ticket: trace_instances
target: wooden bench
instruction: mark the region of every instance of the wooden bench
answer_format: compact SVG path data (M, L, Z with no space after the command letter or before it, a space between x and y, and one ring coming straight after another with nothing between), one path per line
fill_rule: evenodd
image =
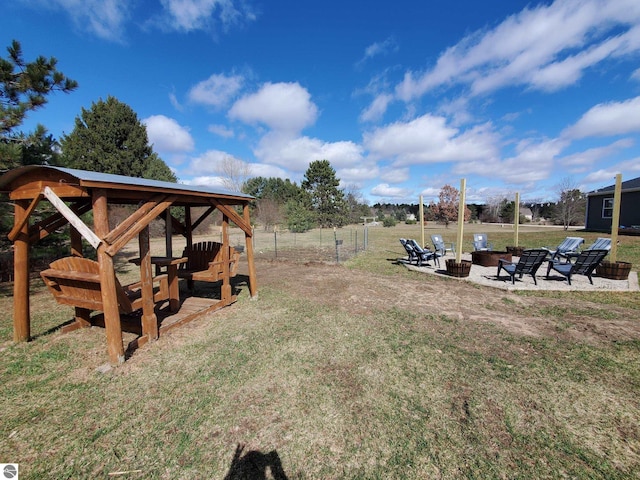
M49 269L44 270L40 274L45 284L58 303L69 305L92 311L104 311L102 299L100 275L98 262L90 259L79 257L65 257L51 263ZM122 286L116 277L115 281L119 311L123 314L130 314L142 308L141 286L140 282L125 286ZM154 277L154 284L159 283L154 290L154 304L169 299L169 290L167 274Z
M222 280L224 275L224 265L222 244L218 242L199 242L192 245L192 247L184 250L182 256L187 258L187 262L179 266L178 273L178 277L187 279L189 288L193 289L193 281L216 282ZM240 255L233 247L229 247L229 277L234 277L237 272Z

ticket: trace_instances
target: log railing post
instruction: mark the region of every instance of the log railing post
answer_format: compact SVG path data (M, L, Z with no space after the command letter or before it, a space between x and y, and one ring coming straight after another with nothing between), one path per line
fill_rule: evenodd
M253 238L245 233L245 241L249 275L249 290L252 298L257 298L256 270L254 260L254 249ZM245 222L249 225L251 225L250 220L249 204L248 203L243 206L243 215Z
M149 234L149 228L147 225L139 234L140 271L142 304L142 335L147 337L148 342L158 338L158 326L157 317L154 310L153 291L153 281Z
M97 254L99 264L101 284L101 291L108 352L111 364L117 365L125 361L119 309L117 298L113 260L106 251L108 246L103 242L99 245ZM96 189L93 193L94 228L97 236L102 240L109 232L107 194L104 189Z
M25 218L28 214L27 210L29 205L28 201L19 200L15 202L15 208L14 225L21 225L14 242L14 342L28 341L30 338L30 313L29 290L29 251L28 220Z

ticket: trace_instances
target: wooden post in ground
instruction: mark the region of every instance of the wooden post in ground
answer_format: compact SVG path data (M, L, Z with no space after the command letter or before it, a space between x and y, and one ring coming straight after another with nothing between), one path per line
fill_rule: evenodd
M149 235L149 228L147 225L139 234L140 271L142 303L142 335L147 337L148 341L158 340L158 323L154 308L153 293L153 279Z
M424 247L425 243L425 233L424 216L423 197L421 194L419 197L419 214L420 218L421 234L421 246Z
M618 236L621 201L621 193L622 175L617 173L614 191L614 203L611 233L611 242L610 261L614 264L617 260L617 250Z
M231 297L230 270L229 266L230 256L229 224L229 217L223 213L221 230L222 242L223 277L223 281L221 289L221 297L223 301L230 302Z
M253 234L251 237L245 232L245 241L249 275L249 289L251 298L257 298L257 293L256 272L254 260L254 253ZM243 208L243 216L247 225L251 225L250 220L249 205L245 204Z
M457 244L456 253L456 263L461 263L462 245L464 222L465 205L466 191L466 179L461 179L459 199L458 216Z
M124 354L123 341L119 310L117 298L113 260L106 251L108 246L103 241L98 248L98 259L100 272L101 290L108 353L111 364L115 365L123 363L125 359ZM97 236L102 240L109 232L107 201L107 192L102 189L96 189L93 193L94 230Z
M519 212L520 196L519 192L517 192L515 198L514 221L514 238L515 236L514 242L515 240L514 246L518 247L519 243Z
M27 212L29 205L29 201L19 200L15 202L14 226L22 225L21 226L14 241L14 296L13 300L14 304L14 333L13 337L15 342L21 342L30 340L30 315L29 292L29 242Z

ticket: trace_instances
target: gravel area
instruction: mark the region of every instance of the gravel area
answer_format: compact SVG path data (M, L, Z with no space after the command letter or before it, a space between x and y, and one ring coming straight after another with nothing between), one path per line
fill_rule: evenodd
M515 284L512 284L509 275L503 270L498 278L496 277L497 267L484 267L476 264L472 265L469 276L458 280L465 281L506 290L546 290L569 291L640 291L637 272L632 271L627 280L610 280L593 275L593 285L591 285L588 278L584 275L572 275L572 282L570 286L565 277L552 270L547 280L546 276L547 266L545 261L536 274L537 286L530 275L524 275L522 279L516 278ZM400 260L408 269L427 274L448 276L445 269L446 256L440 259L440 267L430 264L419 267L409 264L406 257ZM471 260L471 254L462 254L462 260ZM516 256L513 261L518 261Z

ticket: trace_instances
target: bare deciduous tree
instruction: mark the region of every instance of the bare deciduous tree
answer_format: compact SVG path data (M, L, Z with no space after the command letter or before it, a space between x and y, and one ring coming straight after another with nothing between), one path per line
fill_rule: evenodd
M579 190L578 186L571 177L564 177L556 187L559 197L557 205L557 221L563 225L566 231L570 225L576 225L584 221L586 208L586 196Z
M225 155L222 159L218 161L217 169L222 178L224 187L228 190L235 192L242 192L245 182L252 176L252 169L250 164L230 155Z

